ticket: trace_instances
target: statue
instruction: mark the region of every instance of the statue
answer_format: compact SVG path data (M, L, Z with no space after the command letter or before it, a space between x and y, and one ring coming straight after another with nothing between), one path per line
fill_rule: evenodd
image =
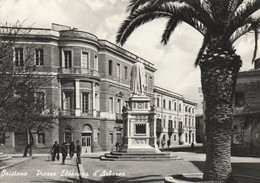
M140 62L137 61L133 66L131 70L131 74L130 87L131 90L134 95L142 95L144 94L145 80L145 70L144 65Z

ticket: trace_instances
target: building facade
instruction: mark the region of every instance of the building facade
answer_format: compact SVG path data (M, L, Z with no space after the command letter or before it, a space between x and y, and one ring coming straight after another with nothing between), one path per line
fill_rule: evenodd
M23 56L28 52L28 48L33 44L34 54L34 59L33 64L37 66L37 74L50 75L54 78L42 87L38 93L42 96L47 104L52 104L61 109L62 114L55 127L51 132L34 133L35 142L34 143L35 151L48 151L56 140L60 143L79 140L81 142L83 151L91 152L103 150L110 150L115 148L115 142L121 141L122 133L122 108L126 103L130 95L130 74L132 65L139 59L145 66L145 74L147 87L145 89L146 95L150 97L153 104L154 73L156 70L153 64L105 40L101 40L92 34L65 26L53 24L51 29L42 29L34 28L25 35L19 37L15 44L14 53L14 63L22 63ZM27 143L28 139L28 134L21 132L14 132L7 135L5 142L5 148L16 151L22 151Z
M196 143L196 123L195 125L196 108L197 104L190 100L186 99L181 95L159 87L155 85L154 90L154 95L156 115L157 137L160 142L165 140L166 144L165 146L168 146L168 142L170 147L185 144L185 145L190 144L193 142Z
M52 76L51 80L43 85L36 94L44 100L44 103L54 105L61 110L61 117L55 121L57 125L49 132L32 132L35 140L33 146L34 152L48 152L56 140L60 143L81 141L83 152L107 151L114 149L117 142L121 143L123 132L123 126L122 109L126 104L130 96L130 75L132 66L135 62L140 61L145 65L145 94L150 98L151 106L155 106L156 111L157 131L157 137L161 140L164 138L166 142L169 140L171 146L196 142L195 129L195 125L196 103L186 99L181 95L164 89L159 87L154 87L154 73L156 69L153 64L146 60L142 59L130 52L105 40L98 39L95 35L62 25L53 24L51 29L33 28L24 35L19 36L14 47L14 63L18 66L22 63L25 56L29 49L32 50L34 55L32 64L36 66L38 75ZM0 150L11 152L22 152L29 140L29 135L25 132L16 131L14 132L6 133L6 138ZM2 37L6 35L0 35Z
M255 63L255 68L249 71L239 72L234 96L233 107L233 124L232 147L232 153L239 154L245 154L260 155L260 92L259 94L260 86L260 70L259 59Z

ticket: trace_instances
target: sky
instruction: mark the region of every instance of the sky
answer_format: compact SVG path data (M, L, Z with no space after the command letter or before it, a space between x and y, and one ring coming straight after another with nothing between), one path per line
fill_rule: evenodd
M154 64L157 70L155 74L155 85L181 94L186 98L201 104L201 94L198 93L198 88L201 87L200 80L200 71L199 67L195 68L194 63L198 52L202 43L202 36L192 28L185 24L181 24L172 35L166 47L160 41L167 21L163 19L159 19L146 24L136 29L128 39L123 48ZM36 28L51 28L51 23L55 23L77 28L82 31L90 32L95 35L100 39L104 39L114 43L118 29L123 21L128 16L126 10L129 0L0 0L0 25L13 24L17 21L23 22L23 26L32 26ZM241 57L243 61L243 65L240 71L248 70L253 68L251 61L253 53L254 39L253 34L249 34L238 40L235 44L238 53Z

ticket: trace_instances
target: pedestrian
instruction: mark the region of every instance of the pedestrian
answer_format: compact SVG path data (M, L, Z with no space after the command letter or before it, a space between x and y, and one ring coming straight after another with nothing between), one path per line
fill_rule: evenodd
M59 152L60 148L58 143L57 142L56 140L52 148L52 161L55 161L55 157L57 154L57 160L59 160Z
M159 138L157 138L157 143L159 149L160 143L160 142Z
M79 143L79 140L77 140L76 143L77 143L76 147L76 151L78 164L81 164L81 149L82 151L81 146Z
M164 150L165 142L165 137L164 135L161 141L162 148L162 152Z
M62 159L62 165L66 164L65 163L65 161L67 154L67 148L64 142L61 147Z
M115 145L116 147L116 151L120 150L119 149L119 145L120 145L118 141L117 141Z
M72 159L74 155L75 149L75 147L74 142L71 142L69 146L70 154L70 158Z
M170 139L168 139L167 142L168 150L170 146Z
M192 142L191 145L191 149L193 152L194 148L194 142Z

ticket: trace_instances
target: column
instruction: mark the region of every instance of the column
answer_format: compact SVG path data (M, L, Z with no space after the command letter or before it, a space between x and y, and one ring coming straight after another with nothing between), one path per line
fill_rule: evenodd
M95 84L93 81L92 86L92 101L93 107L92 105L93 113L93 117L96 117L96 109L95 102L96 104L95 97Z
M75 80L75 116L79 116L81 115L80 102L80 84L79 80Z

